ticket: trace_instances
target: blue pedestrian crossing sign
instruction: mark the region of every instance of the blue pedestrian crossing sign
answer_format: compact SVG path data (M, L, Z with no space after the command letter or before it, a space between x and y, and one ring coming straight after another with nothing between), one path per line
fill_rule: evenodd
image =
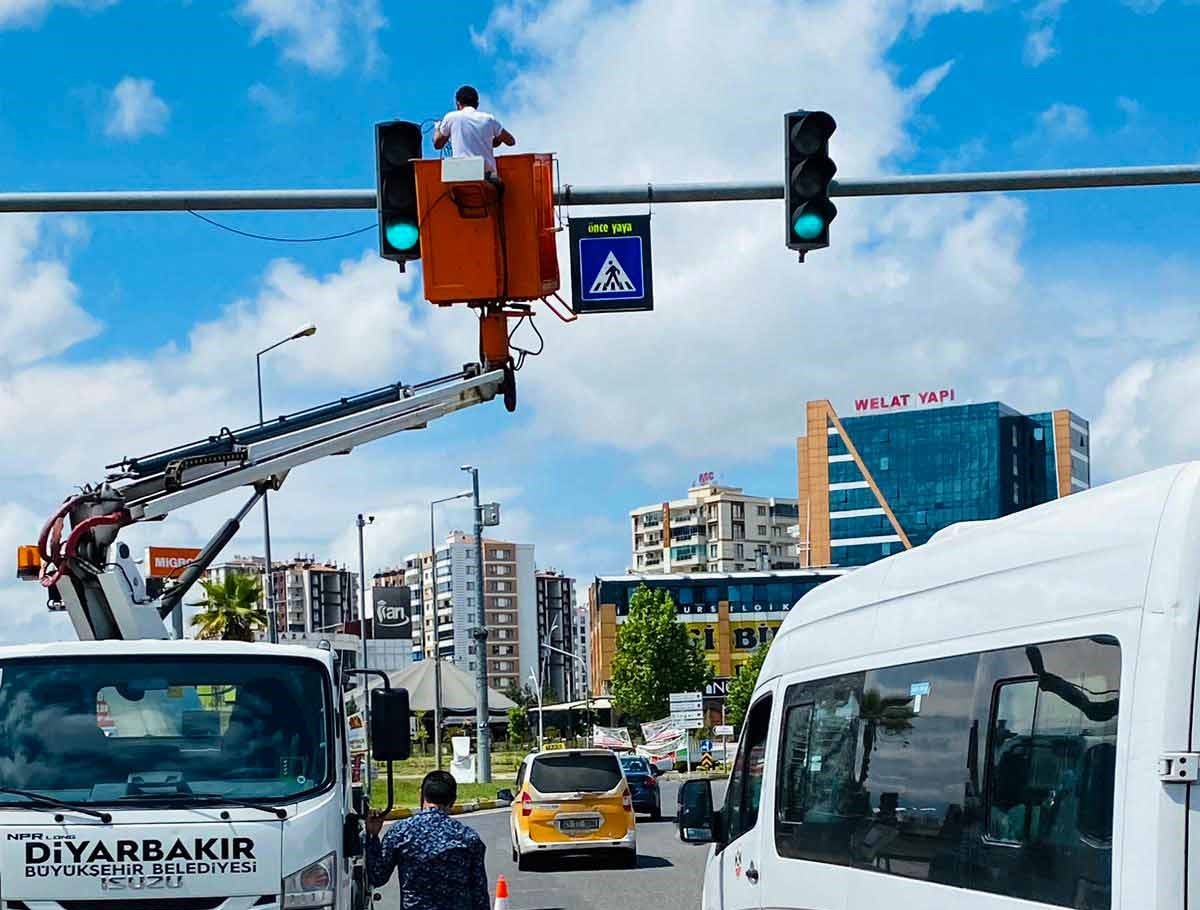
M572 308L575 313L646 311L653 310L653 298L649 215L594 218L571 218L569 228L572 277Z

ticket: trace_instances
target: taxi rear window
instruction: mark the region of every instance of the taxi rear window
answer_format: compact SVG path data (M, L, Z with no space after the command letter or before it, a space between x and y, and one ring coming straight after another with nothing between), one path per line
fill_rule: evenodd
M561 755L540 757L533 760L530 772L530 783L540 793L590 792L607 792L617 787L623 777L616 755L591 754Z

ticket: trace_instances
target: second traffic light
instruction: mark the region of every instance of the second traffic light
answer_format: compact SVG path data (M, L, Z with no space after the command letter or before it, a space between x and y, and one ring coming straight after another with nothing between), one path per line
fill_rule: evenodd
M830 184L837 170L836 165L829 156L829 139L837 127L833 117L826 112L798 110L785 115L785 183L786 243L789 248L798 251L802 262L806 252L827 247L829 243L829 226L838 211L829 198Z
M382 257L399 263L402 271L405 262L419 259L421 255L416 181L412 160L422 158L423 137L420 127L414 122L398 120L375 124L377 187L377 206L379 225L379 249Z

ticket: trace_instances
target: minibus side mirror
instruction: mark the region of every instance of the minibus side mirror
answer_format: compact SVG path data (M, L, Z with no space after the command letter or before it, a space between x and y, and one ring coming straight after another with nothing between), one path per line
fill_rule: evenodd
M375 689L371 691L369 728L371 749L375 761L402 761L408 759L411 753L411 741L409 695L407 689Z
M714 812L711 781L707 779L701 780L690 780L684 783L680 790L678 808L678 823L681 840L688 843L708 843L718 840L719 825Z
M513 790L508 788L497 790L497 800L498 800L507 804L511 804L515 797Z

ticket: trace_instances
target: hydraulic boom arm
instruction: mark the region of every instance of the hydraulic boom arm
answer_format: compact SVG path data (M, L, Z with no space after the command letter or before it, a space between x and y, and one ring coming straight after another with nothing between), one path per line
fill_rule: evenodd
M109 465L105 480L67 499L44 526L37 547L41 584L48 589L50 610L66 610L81 640L168 638L164 619L180 604L184 595L236 533L243 518L267 490L278 489L292 468L332 455L349 453L356 446L403 431L422 428L434 419L503 395L507 403L515 400L512 368L485 369L472 363L458 373L413 386L396 384L238 430L225 429L205 440ZM253 494L236 516L228 520L174 584L157 596L150 595L127 545L116 541L121 528L139 521L160 520L175 510L242 486L253 488Z

